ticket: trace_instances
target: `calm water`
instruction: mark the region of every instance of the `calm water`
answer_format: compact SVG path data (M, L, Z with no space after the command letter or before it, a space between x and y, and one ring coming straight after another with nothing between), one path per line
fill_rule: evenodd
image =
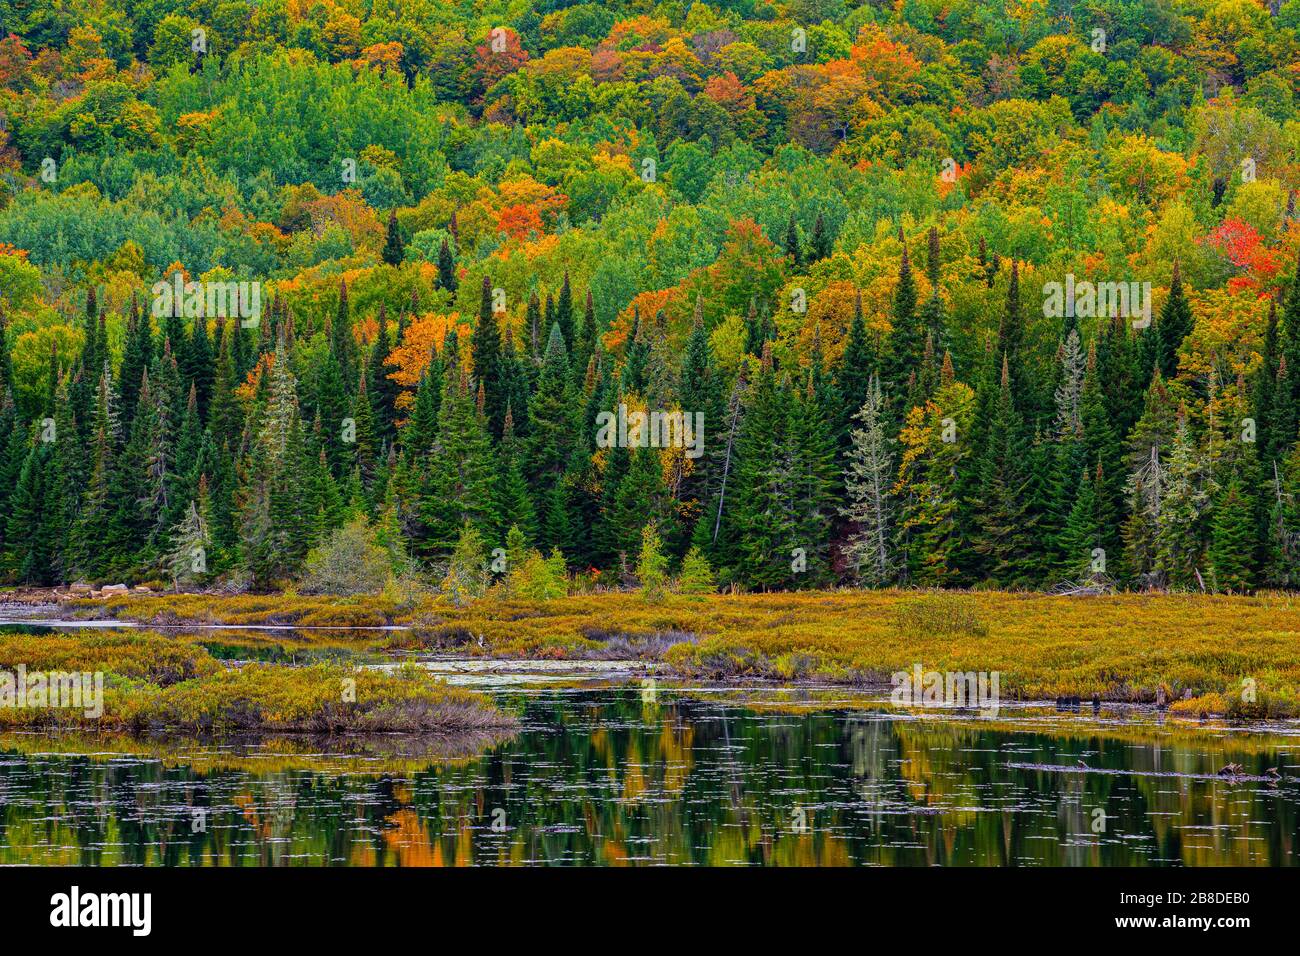
M919 719L847 708L845 696L818 702L810 713L788 706L798 695L768 690L661 689L648 701L638 687L498 691L500 701L522 713L522 732L459 763L415 755L315 757L310 742L176 747L163 760L137 742L131 748L107 740L97 756L61 756L56 738L4 738L0 746L0 864L178 865L1079 865L1296 865L1300 837L1300 739L1174 730L1143 720L1141 728L1111 732L1088 718L1050 715L989 721ZM1241 763L1249 774L1277 766L1292 776L1281 783L1206 778L1228 762Z

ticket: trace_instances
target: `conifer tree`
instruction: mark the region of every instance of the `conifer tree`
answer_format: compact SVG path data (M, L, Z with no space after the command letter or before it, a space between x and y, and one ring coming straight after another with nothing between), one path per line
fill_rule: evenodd
M1154 364L1166 379L1172 379L1177 374L1180 347L1184 339L1192 330L1194 323L1190 305L1183 290L1179 263L1175 259L1169 293L1158 317L1153 330L1157 334L1153 343L1156 348Z
M736 442L736 484L727 509L735 541L734 568L740 578L753 587L767 589L789 584L793 573L791 560L798 560L794 550L807 544L794 539L793 516L788 490L790 486L790 462L787 455L789 393L778 381L769 342L764 348L760 369L748 391L743 422Z
M648 521L642 529L640 535L640 548L637 561L636 575L644 596L648 601L655 602L661 600L664 595L667 584L667 558L663 553L661 539L657 532L654 521Z
M563 336L556 324L551 326L543 364L529 408L530 431L527 440L527 470L535 501L540 505L542 531L546 531L549 522L555 533L561 534L568 523L566 494L562 479L569 468L576 441L578 424L576 415L577 403L574 397ZM562 542L549 540L544 534L543 545L563 548Z
M484 537L491 536L497 525L493 496L495 464L484 421L478 413L464 366L449 368L447 387L441 401L437 434L428 464L427 477L422 487L418 506L421 520L428 532L419 545L425 553L445 556L452 551L464 525L468 523Z
M1172 588L1189 589L1204 586L1200 572L1204 557L1209 504L1217 493L1217 487L1202 456L1191 435L1185 411L1180 414L1173 444L1165 471L1160 510L1156 526L1156 543L1155 568L1162 581Z
M889 360L886 381L891 394L901 399L906 393L906 384L910 376L918 372L921 368L925 343L925 336L917 312L917 292L907 249L904 245L894 298L892 320L893 328L889 341ZM904 410L894 412L900 417Z
M893 577L895 565L892 543L893 531L893 503L891 497L894 458L887 435L883 398L878 380L873 377L870 382L867 397L855 418L861 425L852 431L852 451L845 480L849 505L842 511L854 528L845 551L860 579L869 586L878 587L888 583Z
M504 422L505 398L500 387L501 369L501 337L496 314L493 308L492 287L488 277L484 276L482 284L479 313L472 340L472 355L475 379L483 384L485 392L485 413L488 420L490 432L494 437L500 435Z
M1207 558L1212 588L1222 591L1246 592L1252 589L1255 581L1251 558L1257 538L1256 520L1251 500L1245 484L1239 475L1233 474L1222 488L1214 504Z
M1008 588L1030 584L1037 553L1033 533L1038 518L1030 512L1028 496L1027 449L1023 422L1012 395L1009 360L1004 356L998 396L989 425L984 452L978 464L978 495L970 503L976 514L976 529L973 542L974 551L981 557L984 571L992 580Z
M810 257L813 262L824 260L832 254L833 239L829 232L823 213L819 211L816 217L810 242Z
M447 238L444 237L440 244L437 262L437 283L439 288L447 290L453 294L457 291L459 282L456 270L455 260Z
M392 444L396 437L396 401L400 390L398 385L390 376L389 356L392 350L385 307L381 305L378 317L378 331L370 355L367 382L374 416L376 436L381 443Z
M801 270L805 265L805 259L800 244L796 222L793 214L790 215L785 234L785 254L789 256L794 269Z
M556 303L554 321L559 327L565 343L566 349L571 353L576 345L574 307L569 275L567 269L564 274L562 285Z
M382 261L386 264L392 266L398 266L404 261L405 249L397 219L395 210L391 210L386 224L386 239L382 254Z
M498 521L497 531L499 536L512 529L519 532L527 543L537 542L538 532L536 514L523 471L523 449L514 432L512 409L508 407L502 437L498 450L498 466L496 472L496 514Z
M713 594L716 590L715 578L711 567L706 557L698 546L693 546L684 557L678 579L677 590L684 595L704 595Z

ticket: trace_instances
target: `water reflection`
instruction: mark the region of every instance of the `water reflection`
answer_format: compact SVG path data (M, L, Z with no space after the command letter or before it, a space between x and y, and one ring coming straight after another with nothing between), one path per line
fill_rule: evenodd
M715 696L661 691L650 700L635 689L560 689L504 695L503 702L523 709L523 732L466 762L362 760L329 767L264 746L262 764L125 755L111 758L32 753L33 747L0 746L0 859L2 863L196 865L656 865L1293 865L1296 861L1300 780L1235 781L1154 774L1212 774L1229 761L1254 774L1281 765L1285 774L1300 774L1300 762L1284 737L1264 747L1245 737L1174 735L1126 738L1077 730L1016 732L1004 724L901 719L877 712L754 710Z

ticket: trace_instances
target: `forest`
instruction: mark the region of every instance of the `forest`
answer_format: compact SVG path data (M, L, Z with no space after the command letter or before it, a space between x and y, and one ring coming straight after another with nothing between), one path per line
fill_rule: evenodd
M1172 590L1243 593L1300 587L1300 0L718 0L714 2L460 0L0 0L0 580L14 586L138 583L181 589L482 593L496 584L533 599L604 587L699 593L854 587Z

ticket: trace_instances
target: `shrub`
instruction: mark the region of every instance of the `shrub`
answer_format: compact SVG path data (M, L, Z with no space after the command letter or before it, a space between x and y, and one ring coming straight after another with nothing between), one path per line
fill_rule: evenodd
M141 700L129 720L137 726L207 731L264 730L326 732L349 731L380 732L461 729L508 725L512 721L484 697L466 690L450 687L416 666L407 666L392 672L353 669L335 664L321 664L308 667L253 665L225 671L206 679L179 684Z
M567 584L563 555L557 550L553 550L550 558L544 558L539 551L532 550L517 569L509 577L509 588L512 594L525 600L542 601L563 598L567 593Z
M304 593L349 595L377 593L382 590L390 575L391 565L388 553L377 543L375 532L364 518L357 518L331 533L326 542L309 552L301 588Z

